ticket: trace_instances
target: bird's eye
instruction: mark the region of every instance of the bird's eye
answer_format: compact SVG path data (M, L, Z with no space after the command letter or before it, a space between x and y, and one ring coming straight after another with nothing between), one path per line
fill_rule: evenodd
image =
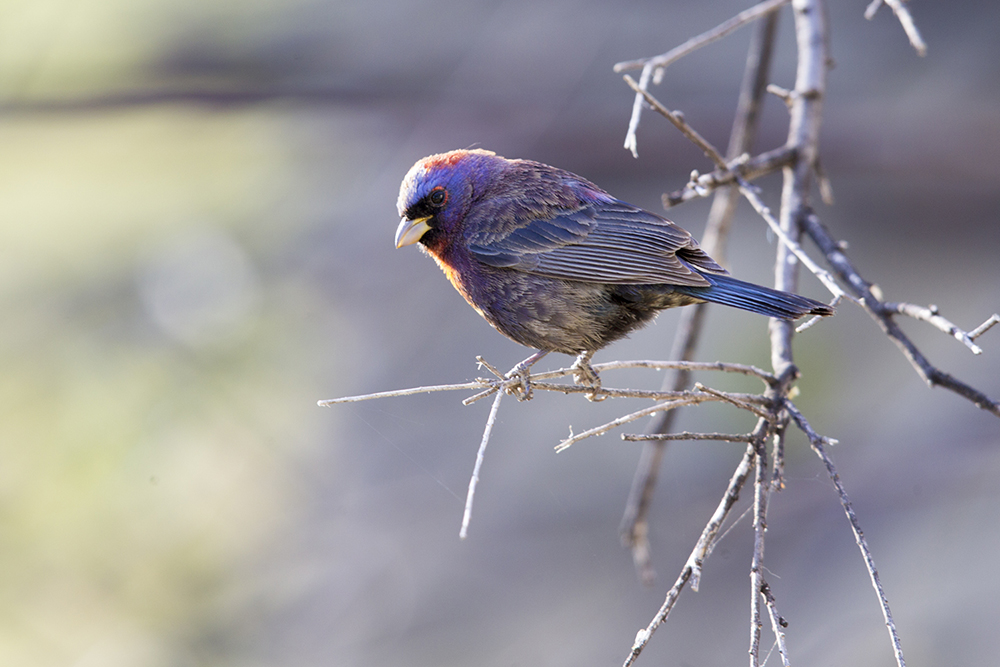
M431 204L437 207L443 206L448 198L448 193L444 188L439 186L433 189L429 194L428 199Z

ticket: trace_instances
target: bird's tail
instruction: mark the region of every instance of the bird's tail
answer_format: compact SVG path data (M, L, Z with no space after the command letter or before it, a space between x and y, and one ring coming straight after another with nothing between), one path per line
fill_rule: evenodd
M675 287L674 291L709 302L722 304L785 320L793 320L806 315L833 315L834 309L830 306L818 301L797 295L742 281L727 275L709 274L701 274L713 284L708 287Z

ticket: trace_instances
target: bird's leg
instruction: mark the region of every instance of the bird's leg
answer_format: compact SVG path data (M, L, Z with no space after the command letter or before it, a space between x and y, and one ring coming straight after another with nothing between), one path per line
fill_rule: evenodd
M530 400L533 394L529 378L529 371L532 365L546 355L548 351L539 350L519 363L504 376L509 379L516 377L520 378L520 383L510 386L506 391L510 394L514 395L519 401ZM521 393L516 393L519 388Z
M596 393L601 387L601 382L598 374L592 366L590 361L594 351L584 351L579 354L571 368L574 372L574 380L577 384L590 387L593 390L585 396L591 401L597 401L604 400L607 396Z

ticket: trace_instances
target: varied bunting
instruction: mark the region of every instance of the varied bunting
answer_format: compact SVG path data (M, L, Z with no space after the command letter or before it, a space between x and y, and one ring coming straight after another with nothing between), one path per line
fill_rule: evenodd
M521 344L539 350L515 369L523 378L528 367L549 351L578 355L578 379L598 384L588 359L596 351L649 322L662 309L704 302L718 303L789 321L805 315L832 315L833 308L815 300L737 280L700 249L690 234L665 218L623 202L578 175L534 161L509 160L486 150L458 150L423 158L410 169L401 185L397 206L402 220L394 236L397 248L420 242L471 306L501 333Z

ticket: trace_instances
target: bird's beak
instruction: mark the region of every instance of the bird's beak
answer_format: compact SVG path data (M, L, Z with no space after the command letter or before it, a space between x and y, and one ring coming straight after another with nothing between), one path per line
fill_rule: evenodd
M425 233L431 229L427 222L430 218L430 216L411 220L403 217L398 227L395 236L395 244L397 249L418 242Z

